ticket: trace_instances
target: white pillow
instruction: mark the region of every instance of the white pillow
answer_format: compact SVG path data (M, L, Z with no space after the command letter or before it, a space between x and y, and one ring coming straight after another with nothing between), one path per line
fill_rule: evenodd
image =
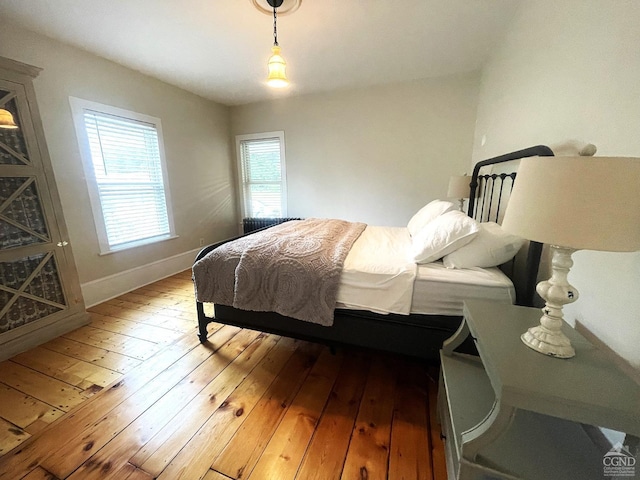
M496 223L491 222L480 224L480 230L477 235L471 242L457 250L444 257L443 262L446 268L466 268L481 267L485 268L500 265L512 259L523 245L524 239L506 232Z
M423 207L409 220L407 227L412 237L416 235L429 223L436 218L447 212L456 210L457 208L452 202L440 200L434 200Z
M411 258L417 263L429 263L439 259L470 242L477 234L479 230L479 226L478 222L459 211L455 210L446 213L434 219L421 230L412 239Z

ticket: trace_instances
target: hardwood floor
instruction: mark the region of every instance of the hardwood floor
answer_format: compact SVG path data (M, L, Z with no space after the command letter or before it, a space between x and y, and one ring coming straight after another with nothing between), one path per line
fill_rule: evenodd
M435 417L437 372L411 359L353 348L332 352L325 346L218 324L209 325L209 343L201 346L196 335L196 318L190 272L184 272L91 308L92 323L0 364L0 480L32 479L203 479L208 480L255 479L446 479L444 451Z

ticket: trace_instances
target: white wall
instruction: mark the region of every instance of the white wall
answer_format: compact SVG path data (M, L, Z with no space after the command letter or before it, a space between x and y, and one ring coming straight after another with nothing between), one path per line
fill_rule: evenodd
M285 134L289 216L329 217L360 221L376 225L405 225L412 214L429 201L446 195L449 175L464 173L470 160L479 80L478 73L374 87L295 97L231 108L231 134L235 135L284 130Z
M538 0L523 3L506 37L496 50L483 72L473 153L474 160L540 143L550 145L561 143L569 139L577 139L597 144L599 155L640 157L640 3L628 0L609 2L598 0ZM637 368L640 364L640 253L604 253L583 251L574 255L575 265L568 280L580 291L580 300L564 309L568 321L578 319L607 344Z
M228 108L72 47L67 46L34 33L3 23L0 19L0 55L44 69L34 83L48 145L81 283L107 278L117 282L119 273L154 263L189 252L185 258L191 263L193 250L199 248L199 239L204 238L207 243L235 234L235 200L231 157ZM71 114L69 96L90 100L157 117L162 121L170 187L176 230L180 238L99 257L99 249L82 165ZM136 282L155 281L138 272Z

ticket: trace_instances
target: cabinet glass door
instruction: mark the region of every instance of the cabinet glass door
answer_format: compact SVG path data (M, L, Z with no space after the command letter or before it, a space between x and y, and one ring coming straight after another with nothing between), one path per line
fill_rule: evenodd
M59 234L32 122L30 116L25 93L22 85L0 80L0 108L8 110L13 116L17 129L0 129L0 334L47 317L54 319L66 313L69 308L61 271L64 267L65 261L63 242Z

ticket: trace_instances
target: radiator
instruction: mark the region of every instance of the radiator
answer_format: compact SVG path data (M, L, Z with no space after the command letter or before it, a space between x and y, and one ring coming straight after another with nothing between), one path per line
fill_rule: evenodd
M278 224L286 222L292 220L301 220L301 218L243 218L243 233L246 234L259 229L269 227Z

